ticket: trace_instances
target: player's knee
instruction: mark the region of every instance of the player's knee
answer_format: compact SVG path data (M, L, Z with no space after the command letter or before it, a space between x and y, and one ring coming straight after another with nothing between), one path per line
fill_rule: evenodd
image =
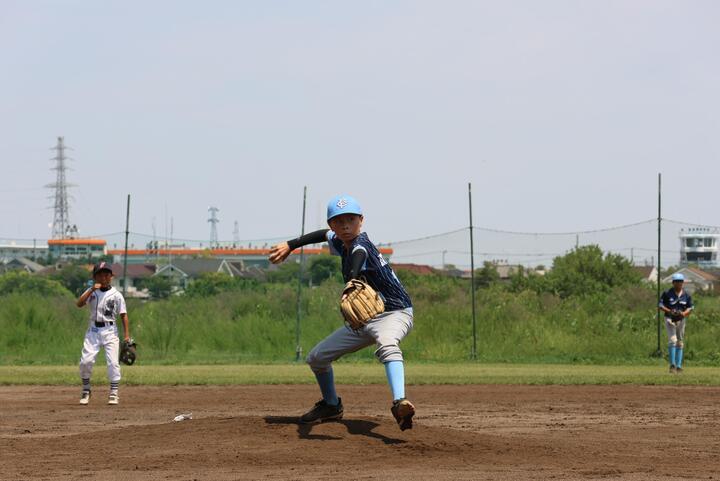
M79 369L81 377L84 378L89 378L92 372L92 370L93 364L91 363L81 361L79 365Z
M670 344L675 345L677 345L678 340L676 335L674 335L670 337Z
M320 353L318 349L313 349L307 354L305 361L310 367L314 372L324 372L328 370L331 364L329 360L323 358Z
M684 344L682 340L678 340L676 343L676 347L682 349L684 346Z
M403 357L402 352L397 342L391 342L389 343L381 343L375 352L375 355L380 362L384 363L394 361L403 361Z

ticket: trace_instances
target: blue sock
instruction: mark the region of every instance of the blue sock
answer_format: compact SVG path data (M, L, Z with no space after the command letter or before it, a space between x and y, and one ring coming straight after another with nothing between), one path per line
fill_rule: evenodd
M680 368L682 367L683 355L683 348L679 347L677 348L676 349L676 367Z
M669 360L671 365L675 367L675 361L676 347L674 343L669 343L668 346Z
M339 402L335 389L333 369L331 367L330 370L325 372L316 372L314 373L320 388L323 398L327 404L337 406Z
M403 361L389 361L384 364L388 381L392 392L393 400L403 399L405 396L404 366Z

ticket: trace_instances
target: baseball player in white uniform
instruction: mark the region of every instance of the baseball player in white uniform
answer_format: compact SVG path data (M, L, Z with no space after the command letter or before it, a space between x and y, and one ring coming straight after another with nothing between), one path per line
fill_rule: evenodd
M104 348L107 366L107 373L110 384L110 390L108 404L116 406L119 402L118 389L121 376L119 361L119 353L120 345L117 327L117 321L118 315L122 321L125 341L130 339L129 324L125 300L121 293L111 285L113 274L110 264L102 261L93 267L93 285L84 292L77 300L77 307L84 307L87 303L90 307L89 325L85 335L79 367L83 387L80 401L80 405L88 405L91 395L90 379L95 360L100 348Z

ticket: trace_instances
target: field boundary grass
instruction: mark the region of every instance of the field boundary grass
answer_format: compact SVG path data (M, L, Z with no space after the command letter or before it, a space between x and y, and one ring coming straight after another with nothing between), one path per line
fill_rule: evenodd
M406 367L406 380L408 385L479 384L569 385L610 385L615 384L720 386L720 367L688 367L682 375L668 374L666 365L644 366L626 366L547 364L488 364L466 363L418 364L408 363ZM185 365L178 366L154 365L122 366L122 385L235 385L312 384L316 381L306 364L285 364ZM0 385L79 385L78 367L74 366L0 366ZM339 363L333 367L337 384L386 384L384 369L378 363ZM105 365L96 366L92 384L100 385L107 384Z

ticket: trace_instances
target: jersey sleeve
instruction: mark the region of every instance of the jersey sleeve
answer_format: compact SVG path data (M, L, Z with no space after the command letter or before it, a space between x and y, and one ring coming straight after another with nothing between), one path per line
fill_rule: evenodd
M350 264L351 266L350 277L354 279L355 278L359 277L362 271L366 271L367 267L366 263L368 255L367 251L364 247L360 245L356 245L353 249L351 253L351 260Z
M333 255L340 256L342 251L342 241L339 240L333 230L327 230L326 237L328 242L330 254Z
M314 244L324 242L327 240L327 235L328 229L322 229L304 235L298 238L292 239L287 242L288 246L291 250L295 250L296 248L311 244Z
M667 292L663 292L663 293L661 296L658 306L660 307L664 307L669 308L667 304L669 303Z
M694 309L694 305L692 299L693 298L689 295L687 295L687 309Z
M127 314L127 309L125 300L123 296L121 295L118 296L119 300L117 308L118 310L118 314Z

